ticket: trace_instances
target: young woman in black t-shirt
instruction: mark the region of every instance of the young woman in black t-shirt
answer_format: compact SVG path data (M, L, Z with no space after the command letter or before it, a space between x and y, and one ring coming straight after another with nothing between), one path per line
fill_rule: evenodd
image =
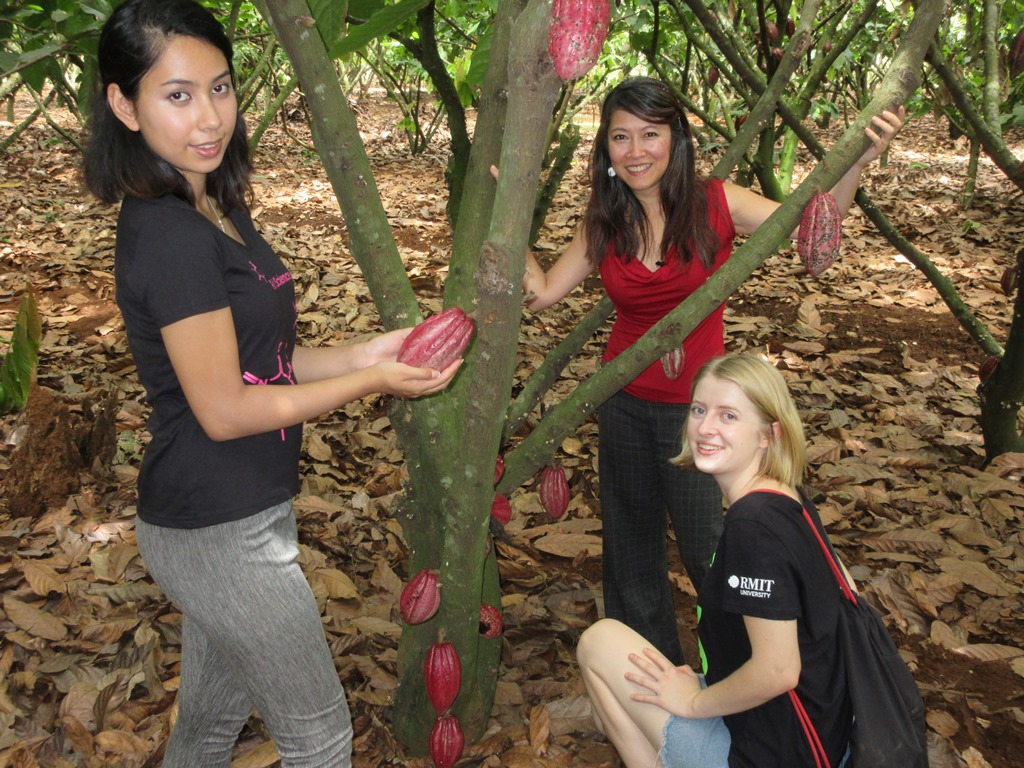
M782 375L769 362L751 355L732 355L713 359L696 374L683 450L674 462L713 475L728 505L723 534L698 597L698 634L703 675L688 666L675 666L634 630L615 620L602 620L586 631L579 641L578 656L597 722L630 768L662 765L671 768L794 768L816 765L787 692L795 688L817 730L831 766L842 766L848 758L851 713L837 631L841 598L828 565L802 513L806 507L822 536L826 535L815 510L797 489L805 467L805 443L801 421Z
M289 271L255 229L249 214L249 161L246 134L235 96L231 45L218 21L194 0L129 0L116 9L102 30L99 47L100 84L85 161L86 184L100 199L111 203L123 200L118 225L115 260L117 299L151 411L151 438L140 473L136 532L141 554L152 576L183 613L181 676L177 717L164 758L164 768L228 766L237 734L255 708L273 736L284 766L351 766L352 727L346 701L326 643L318 608L298 563L297 531L290 500L297 491L301 423L373 392L413 398L438 391L449 384L460 362L443 371L410 367L394 360L408 329L379 335L366 342L311 349L297 344L294 287Z

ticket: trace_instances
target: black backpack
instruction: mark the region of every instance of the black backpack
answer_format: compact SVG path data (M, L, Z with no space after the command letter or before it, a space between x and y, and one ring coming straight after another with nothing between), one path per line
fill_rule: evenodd
M851 735L849 768L928 768L923 699L909 669L901 656L880 615L866 600L860 599L847 582L830 547L823 539L806 508L802 512L819 543L843 594L839 623L839 632L854 720ZM789 694L810 746L817 768L831 768L813 725L794 689Z

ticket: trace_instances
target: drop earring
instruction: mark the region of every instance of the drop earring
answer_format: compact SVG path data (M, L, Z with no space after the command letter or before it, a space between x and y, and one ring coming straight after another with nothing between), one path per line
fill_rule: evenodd
M613 178L617 176L617 174L614 168L610 167L607 169L607 173L610 178Z

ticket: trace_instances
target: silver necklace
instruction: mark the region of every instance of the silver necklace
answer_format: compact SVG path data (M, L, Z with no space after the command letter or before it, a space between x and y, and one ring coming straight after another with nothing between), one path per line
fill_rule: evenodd
M207 198L209 209L213 212L222 231L226 234L225 226L222 218L218 210L218 206L214 202L212 198Z

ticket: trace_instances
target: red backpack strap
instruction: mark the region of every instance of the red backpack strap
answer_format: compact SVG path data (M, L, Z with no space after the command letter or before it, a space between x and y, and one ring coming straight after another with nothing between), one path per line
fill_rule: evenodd
M818 735L795 689L791 689L788 694L814 758L816 768L830 768L829 760Z
M858 602L855 594L847 581L829 547L823 539L814 522L805 506L802 510L804 518L817 540L826 560L829 564L834 576L836 579L845 598L855 604Z

